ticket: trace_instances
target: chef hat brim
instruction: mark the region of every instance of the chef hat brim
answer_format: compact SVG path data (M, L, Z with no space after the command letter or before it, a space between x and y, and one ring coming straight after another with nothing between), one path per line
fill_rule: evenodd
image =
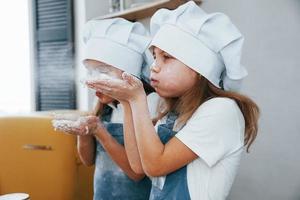
M139 77L140 75L140 69L143 62L143 58L142 58L141 54L127 47L117 43L109 40L105 38L92 38L86 43L85 50L85 54L83 60L91 59L99 61L107 64L126 72Z
M219 88L220 77L215 75L220 74L224 67L222 60L210 49L199 40L192 35L171 24L164 24L155 35L150 45L150 49L154 46L159 48L176 58L186 65L205 77L211 82ZM206 59L194 59L201 57Z

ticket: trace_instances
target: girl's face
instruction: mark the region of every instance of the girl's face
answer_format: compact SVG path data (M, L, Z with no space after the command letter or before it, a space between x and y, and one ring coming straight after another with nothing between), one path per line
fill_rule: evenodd
M87 69L88 70L90 71L97 70L97 71L115 78L117 78L121 79L123 71L119 69L96 60L91 60L89 59L84 61L84 64ZM101 103L106 104L112 103L114 100L114 99L101 93L101 92L96 91L96 95L100 100Z
M151 85L161 97L179 97L186 93L190 88L194 86L198 78L199 74L178 60L157 47L154 47L153 52L155 61L151 68L151 72L150 77L151 81Z

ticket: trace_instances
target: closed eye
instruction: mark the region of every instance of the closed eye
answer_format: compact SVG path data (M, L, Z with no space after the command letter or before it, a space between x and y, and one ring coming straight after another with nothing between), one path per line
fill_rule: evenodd
M153 54L153 58L156 59L156 55L154 51Z

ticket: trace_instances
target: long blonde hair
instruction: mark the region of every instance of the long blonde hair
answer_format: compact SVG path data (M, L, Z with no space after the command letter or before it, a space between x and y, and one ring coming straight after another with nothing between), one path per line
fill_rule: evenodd
M216 97L226 97L235 100L241 111L244 117L245 121L245 130L244 145L247 146L247 153L251 145L257 136L258 128L259 109L255 102L248 97L244 95L240 94L236 92L225 91L216 87L211 83L204 77L199 75L198 79L194 86L186 93L182 96L178 98L162 98L159 104L157 109L158 113L157 117L153 121L154 124L160 119L166 115L170 111L174 111L179 114L175 128L181 127L190 119L193 114L201 104L210 99Z

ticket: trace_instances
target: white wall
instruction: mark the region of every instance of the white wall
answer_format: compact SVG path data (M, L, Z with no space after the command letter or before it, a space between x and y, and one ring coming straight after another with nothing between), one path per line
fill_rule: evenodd
M259 131L257 139L251 150L250 154L244 156L239 173L232 189L229 199L234 200L300 200L300 148L299 144L300 138L300 125L299 121L300 111L300 95L298 86L300 81L300 4L300 0L229 0L225 1L215 0L208 0L203 3L203 8L210 12L220 11L228 14L239 28L245 37L245 43L242 63L246 65L249 72L248 78L246 79L243 92L250 95L258 104L261 109L261 115Z

